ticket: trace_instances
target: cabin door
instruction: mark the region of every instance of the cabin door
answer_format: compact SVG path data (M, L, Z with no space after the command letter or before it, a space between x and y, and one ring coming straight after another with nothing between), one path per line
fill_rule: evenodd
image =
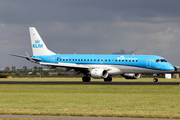
M148 58L150 59L147 59L146 64L147 69L148 68L152 67L151 66L152 59Z
M55 57L52 57L51 60L52 63L55 63Z

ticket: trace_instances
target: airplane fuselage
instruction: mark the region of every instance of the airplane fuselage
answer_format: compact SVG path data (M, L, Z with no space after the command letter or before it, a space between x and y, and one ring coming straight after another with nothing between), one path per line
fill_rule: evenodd
M174 71L174 67L168 62L163 58L159 56L149 55L93 55L65 54L60 54L58 55L49 55L37 56L33 56L33 58L37 58L42 60L41 62L51 63L55 63L57 64L59 63L76 64L87 66L90 66L90 68L97 68L101 67L102 68L109 69L109 75L119 74L128 73L163 73L167 71L167 73L170 71Z

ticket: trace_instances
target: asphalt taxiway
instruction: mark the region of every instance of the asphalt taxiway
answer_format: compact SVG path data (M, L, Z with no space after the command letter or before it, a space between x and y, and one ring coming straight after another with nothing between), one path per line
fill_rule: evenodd
M180 85L180 82L74 82L58 81L0 81L0 84L27 84L42 85Z

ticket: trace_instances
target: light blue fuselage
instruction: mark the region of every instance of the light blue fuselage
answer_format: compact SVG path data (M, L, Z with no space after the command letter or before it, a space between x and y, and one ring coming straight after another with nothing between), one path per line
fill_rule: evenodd
M117 70L110 72L110 74L114 74L133 73L163 73L173 71L175 70L173 66L163 58L159 56L149 55L88 55L64 54L61 54L57 55L51 55L35 56L31 57L34 58L41 59L41 62L54 63L69 63L85 65L89 66L92 68L100 67L100 66L104 68L117 68Z

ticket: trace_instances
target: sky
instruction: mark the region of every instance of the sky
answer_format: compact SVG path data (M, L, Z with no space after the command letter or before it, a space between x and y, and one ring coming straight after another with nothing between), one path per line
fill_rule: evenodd
M180 50L180 13L179 0L0 0L0 69L7 67L15 66L20 69L24 66L28 66L29 69L39 65L30 62L25 59L15 57L5 54L8 53L12 53L26 56L25 51L32 55L29 32L29 27L35 27L41 36L47 47L52 51L56 53L63 54L106 54L121 53L121 51L125 51L127 53L131 53L141 55L158 55L163 57L172 64L178 66L180 65L180 53L178 53Z

